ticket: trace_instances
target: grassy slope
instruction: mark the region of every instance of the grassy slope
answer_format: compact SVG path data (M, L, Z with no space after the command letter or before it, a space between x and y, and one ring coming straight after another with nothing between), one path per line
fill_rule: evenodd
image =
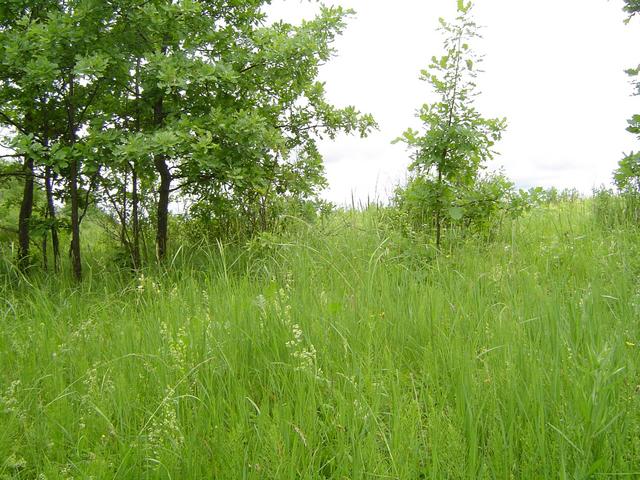
M584 205L537 212L509 226L489 245L473 240L429 261L426 247L403 245L377 228L378 213L342 214L324 225L301 231L276 245L264 241L237 259L226 251L175 259L183 265L171 275L153 275L128 283L116 275L95 274L78 290L60 284L35 281L34 287L4 288L0 325L0 478L90 478L336 478L589 478L592 474L640 472L640 346L639 236L630 230L608 231L595 226Z

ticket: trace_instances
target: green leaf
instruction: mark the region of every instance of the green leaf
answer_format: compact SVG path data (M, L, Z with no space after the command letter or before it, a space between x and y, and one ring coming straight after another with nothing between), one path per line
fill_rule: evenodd
M178 144L179 140L178 136L174 132L170 131L160 131L155 134L153 138L155 145L164 151L167 151Z
M74 69L74 74L81 75L93 76L97 78L102 77L108 66L108 59L97 53L86 57L78 56L76 58L76 63Z
M471 6L471 2L465 4L464 0L457 0L457 8L458 12L463 13L467 13L469 10Z
M460 207L452 207L448 209L448 214L451 219L457 221L463 218L464 213L464 209Z

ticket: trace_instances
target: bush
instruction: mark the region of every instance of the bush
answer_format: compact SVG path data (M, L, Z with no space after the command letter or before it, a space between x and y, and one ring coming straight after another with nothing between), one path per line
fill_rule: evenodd
M404 231L430 231L435 228L438 211L446 211L446 218L440 220L445 228L460 227L475 233L490 233L500 225L505 216L514 217L518 216L530 207L529 202L514 190L514 184L501 174L489 174L481 177L470 187L464 186L450 186L440 192L437 182L427 177L417 176L410 179L406 186L397 188L393 200L393 204L397 210L397 216Z
M330 212L333 208L332 204L319 199L309 199L290 196L278 196L274 195L266 198L262 197L255 200L219 197L212 200L198 202L189 210L189 214L182 221L180 231L187 241L219 240L243 243L264 232L278 232L287 228L292 217L311 223Z

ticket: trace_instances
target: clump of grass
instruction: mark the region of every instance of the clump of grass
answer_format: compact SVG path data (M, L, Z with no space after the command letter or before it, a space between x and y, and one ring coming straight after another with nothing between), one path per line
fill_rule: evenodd
M601 475L637 475L640 455L639 328L640 300L638 234L632 229L606 230L593 223L588 206L577 203L533 212L519 221L506 224L491 243L475 238L449 239L450 248L439 254L416 238L409 244L381 226L382 211L337 213L319 226L302 225L284 236L267 236L247 250L185 250L175 255L172 272L147 271L132 280L123 274L99 272L82 286L36 278L4 284L0 317L0 478L276 478L588 478Z

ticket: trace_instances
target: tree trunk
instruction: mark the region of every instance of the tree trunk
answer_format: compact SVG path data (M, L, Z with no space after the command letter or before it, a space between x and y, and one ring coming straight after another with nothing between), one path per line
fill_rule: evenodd
M33 210L34 182L34 163L33 158L25 157L24 167L25 175L25 180L18 224L19 247L18 256L18 262L19 268L24 271L29 267L30 228L30 222Z
M139 214L138 182L137 171L136 173L135 164L134 163L132 175L132 232L133 236L132 261L135 269L139 269L141 265L140 244Z
M79 161L74 157L70 163L70 170L69 183L71 202L71 232L72 236L70 249L73 275L76 281L80 281L82 277L81 252L80 245L80 227L79 204L78 182L79 172ZM69 83L68 125L69 144L72 148L76 141L75 109L74 100L74 78L72 74Z
M171 176L169 168L163 155L155 155L155 166L160 176L159 195L157 209L156 255L158 260L162 261L166 258L168 239L168 213Z
M56 221L55 205L54 204L52 182L52 173L50 167L46 167L45 174L45 186L47 202L47 216L50 223L50 228L52 243L52 249L54 265L54 270L57 274L59 270L60 261L60 253L58 233Z
M130 246L127 237L127 207L128 209L127 200L128 174L126 166L125 168L121 192L122 202L121 226L120 235L121 247L126 250L130 250Z
M46 273L48 270L48 236L46 232L46 230L43 234L42 239L42 245L43 265L43 269Z
M79 200L78 187L78 161L74 159L71 163L71 169L69 182L71 198L71 229L72 237L70 254L71 252L72 269L74 278L79 282L82 278L82 272L80 246Z
M131 166L132 172L132 225L133 243L132 260L135 269L139 269L141 265L140 238L139 205L138 180L137 165L134 160ZM140 93L140 72L141 58L136 58L135 83L136 110L135 121L136 132L141 132Z
M166 156L163 154L155 154L154 159L155 168L160 177L160 184L158 193L156 243L156 255L159 262L165 260L167 254L168 236L168 215L169 199L171 179L171 173L166 161ZM162 127L164 118L162 93L161 92L154 106L154 122L157 127Z

